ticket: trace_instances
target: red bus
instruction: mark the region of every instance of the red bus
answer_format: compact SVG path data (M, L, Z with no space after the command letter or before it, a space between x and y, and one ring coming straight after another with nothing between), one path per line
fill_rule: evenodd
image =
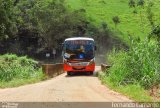
M87 72L89 74L93 74L93 73L95 69L95 52L96 48L94 40L95 39L83 37L76 37L74 38L68 38L64 41L63 48L63 54L62 52L64 67L64 71L67 72L67 75L71 75L75 72Z

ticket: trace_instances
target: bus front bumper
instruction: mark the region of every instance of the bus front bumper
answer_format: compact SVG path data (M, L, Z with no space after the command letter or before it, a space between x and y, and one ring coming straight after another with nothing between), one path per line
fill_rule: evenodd
M93 72L95 69L95 63L93 63L93 64L85 66L71 66L67 64L64 64L64 71L69 72Z

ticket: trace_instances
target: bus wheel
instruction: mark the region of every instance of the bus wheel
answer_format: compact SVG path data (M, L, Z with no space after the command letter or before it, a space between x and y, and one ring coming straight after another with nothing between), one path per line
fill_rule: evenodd
M89 73L91 74L89 75L93 75L93 71Z
M93 75L93 72L87 72L87 75Z
M68 77L69 76L72 76L74 74L71 72L67 72Z

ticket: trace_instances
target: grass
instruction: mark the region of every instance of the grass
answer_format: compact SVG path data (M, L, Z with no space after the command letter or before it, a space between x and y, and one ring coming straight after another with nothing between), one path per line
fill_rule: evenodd
M149 96L151 92L155 87L159 89L160 81L159 77L160 75L159 71L160 69L160 62L159 60L160 56L158 40L157 42L150 41L147 39L144 41L139 41L133 40L131 45L132 47L127 51L117 51L114 49L112 53L109 54L109 56L108 60L112 65L113 66L102 75L100 75L100 77L103 83L108 85L110 88L122 93L125 95L129 96L130 98L139 102L149 102L160 101L158 98L155 100L150 96ZM155 95L157 91L154 91Z
M24 79L15 79L11 81L7 82L0 82L0 88L5 88L18 87L23 85L36 83L42 81L46 79L44 75L42 73L42 75L36 78Z
M130 98L130 99L135 101L138 102L152 102L154 101L153 97L149 96L149 95L148 91L144 89L144 88L137 84L131 84L123 86L124 85L117 86L112 82L110 81L109 77L105 77L107 76L103 73L101 73L100 72L99 77L104 85L105 85L111 89L117 92L121 93L126 96Z
M109 27L112 31L116 33L116 35L126 42L128 42L128 34L130 34L136 37L141 37L139 38L143 39L150 33L151 29L151 27L147 18L146 10L147 8L145 4L144 8L137 7L137 14L134 14L133 11L134 9L129 7L128 4L128 0L67 0L66 2L66 6L67 6L72 10L84 9L86 10L86 14L89 21L98 27L100 27L102 22L106 22ZM155 19L157 24L160 23L160 21L158 20L160 17L159 10L160 12L160 7L159 5L160 1L158 0L152 0L154 4L153 8L154 18ZM119 16L121 22L116 29L112 19L115 16ZM140 15L140 10L142 14L142 15ZM141 16L142 16L142 22L141 20ZM144 0L146 1L148 0Z
M160 78L159 80L160 75L159 71L160 69L160 65L159 56L160 58L159 47L158 43L149 41L151 42L147 41L137 42L136 41L131 45L132 47L126 52L127 51L122 51L118 52L114 50L109 56L109 61L112 65L112 66L109 70L109 74L110 80L117 84L118 85L123 85L137 83L145 89L149 89L153 87L154 86L158 86L160 83Z
M14 54L5 54L0 56L0 88L13 87L14 87L30 83L32 83L40 81L46 79L45 75L43 73L41 68L38 64L38 62L26 57L27 56L19 57Z

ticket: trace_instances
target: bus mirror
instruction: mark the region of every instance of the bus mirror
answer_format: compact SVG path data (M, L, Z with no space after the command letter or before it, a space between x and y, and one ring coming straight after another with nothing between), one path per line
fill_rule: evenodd
M95 51L97 50L97 46L94 47Z

